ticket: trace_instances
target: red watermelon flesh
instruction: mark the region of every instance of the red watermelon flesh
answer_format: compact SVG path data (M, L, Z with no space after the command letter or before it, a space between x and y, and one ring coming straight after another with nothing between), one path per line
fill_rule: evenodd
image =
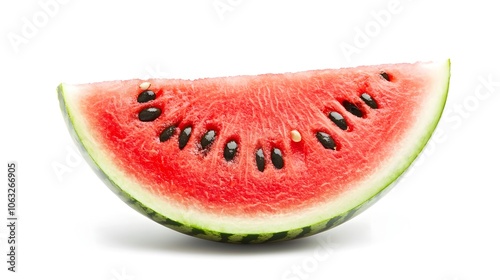
M255 240L266 241L262 236L282 232L284 240L299 236L304 229L316 225L320 229L334 217L341 217L353 209L357 209L382 191L405 170L422 149L437 124L445 103L449 79L449 61L442 63L423 63L369 66L332 70L320 70L292 73L185 80L163 79L117 81L75 85L61 85L59 89L61 102L71 128L90 160L118 192L126 195L129 201L140 204L140 211L162 217L190 232L195 228L205 238L221 240L219 233L234 235L233 242L247 235L256 235ZM335 117L344 119L345 123L334 122ZM150 92L143 93L148 82Z

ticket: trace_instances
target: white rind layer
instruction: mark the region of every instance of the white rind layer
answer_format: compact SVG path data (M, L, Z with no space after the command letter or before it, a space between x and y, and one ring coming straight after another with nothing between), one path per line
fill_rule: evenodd
M421 108L417 112L419 116L418 121L405 135L398 147L394 147L394 154L385 162L381 162L377 169L353 186L339 199L317 205L309 210L278 215L253 218L243 217L234 217L214 215L192 207L186 207L174 201L154 195L141 186L139 182L114 164L113 156L106 151L92 133L93 130L82 116L79 106L79 100L85 96L85 92L80 91L78 86L66 85L60 85L60 96L64 111L68 114L69 126L73 128L77 138L85 150L89 160L93 162L108 178L119 191L126 193L148 208L170 219L187 226L217 232L236 234L258 234L273 233L298 229L317 224L336 216L342 215L372 199L385 189L405 171L418 155L424 147L438 123L446 101L450 74L450 64L448 60L440 63L421 64L433 79L429 80L426 98L421 104Z

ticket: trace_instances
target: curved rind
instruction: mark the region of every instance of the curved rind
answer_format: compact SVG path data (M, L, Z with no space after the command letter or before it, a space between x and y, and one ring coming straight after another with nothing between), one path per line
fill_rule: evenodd
M95 172L110 189L126 203L132 208L156 222L174 230L191 236L214 241L229 243L263 243L290 240L310 236L337 226L351 219L368 208L390 190L392 186L396 184L399 177L403 174L419 155L431 137L441 117L446 101L449 87L450 75L450 62L448 59L447 64L447 81L443 91L439 106L440 110L436 114L433 120L429 125L426 134L422 135L418 146L405 164L386 181L385 185L375 194L356 206L345 212L325 220L305 227L293 229L287 231L273 232L269 232L257 234L238 234L223 232L219 232L198 227L185 225L156 212L131 196L121 188L102 171L98 164L87 151L83 144L79 135L73 124L73 119L71 113L66 105L64 95L64 87L61 83L57 89L61 110L71 135L75 142L79 148L82 155L91 166Z

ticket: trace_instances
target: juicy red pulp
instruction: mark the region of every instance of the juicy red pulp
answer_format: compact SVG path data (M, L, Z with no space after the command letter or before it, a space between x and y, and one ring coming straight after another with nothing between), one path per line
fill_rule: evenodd
M393 147L403 137L402 133L419 117L413 114L423 93L420 87L425 81L425 76L403 74L412 69L405 65L385 70L390 73L391 81L380 75L381 69L370 67L354 70L331 70L286 74L189 81L179 80L152 80L151 90L157 97L142 103L137 100L141 93L139 80L88 85L81 107L90 125L118 165L150 192L213 213L257 215L295 210L332 199L344 192L354 183L371 174L379 163L392 155ZM145 108L157 108L161 113L152 120L141 121L138 116ZM332 120L330 112L338 112L348 126L347 130ZM360 98L363 93L368 93L378 106L375 110ZM233 140L237 147L234 156L228 161L226 147ZM299 130L302 140L297 143L290 139L290 130ZM345 106L346 102L353 104L361 113L361 117ZM206 136L212 130L214 138L207 140ZM169 128L168 137L160 137ZM316 135L323 132L321 141Z

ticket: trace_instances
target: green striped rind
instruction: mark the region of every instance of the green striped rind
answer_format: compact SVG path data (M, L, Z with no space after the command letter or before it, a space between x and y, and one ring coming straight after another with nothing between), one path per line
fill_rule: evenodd
M346 212L315 224L300 228L292 229L287 231L252 234L238 234L219 232L194 226L183 224L168 218L161 214L156 212L131 196L121 188L103 172L97 163L86 150L81 141L81 139L74 127L72 118L66 106L64 98L64 91L62 83L58 88L58 96L61 109L67 125L72 136L80 150L82 155L111 190L121 198L125 202L134 209L158 223L182 233L199 238L221 242L232 243L260 243L282 241L300 238L310 236L334 227L346 222L366 209L389 191L391 185L394 185L396 180L413 162L423 149L430 138L440 118L446 102L449 84L449 74L448 81L440 105L441 110L436 115L434 121L430 123L426 134L419 140L419 145L403 166L389 178L387 178L385 186L381 187L379 192ZM450 65L448 60L448 74Z
M167 227L182 233L199 238L221 242L232 243L241 243L245 244L252 243L262 243L288 240L310 236L334 227L339 225L349 220L367 208L379 198L383 195L380 193L365 203L354 208L347 212L316 224L309 226L281 232L242 235L242 234L223 233L186 225L177 222L157 213L130 196L110 180L101 172L100 174L105 180L114 192L125 202L137 211L147 216L154 221Z

